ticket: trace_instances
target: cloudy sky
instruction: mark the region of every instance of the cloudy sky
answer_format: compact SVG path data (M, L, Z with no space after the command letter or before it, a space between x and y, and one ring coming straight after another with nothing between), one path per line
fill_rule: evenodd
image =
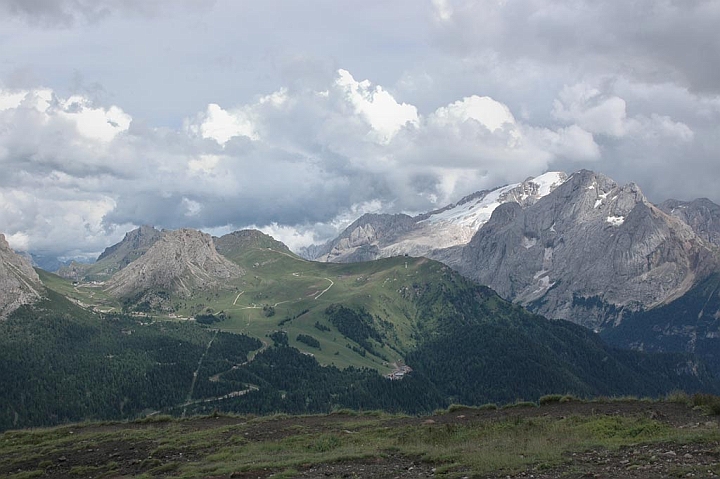
M584 168L600 171L623 183L635 181L653 201L707 197L720 203L720 1L648 0L601 2L594 0L367 0L360 3L334 0L0 0L0 227L14 248L48 255L92 257L137 225L150 224L165 228L193 227L217 234L254 225L295 247L326 240L364 212L421 212L440 207L474 191L520 180L554 169L569 172Z

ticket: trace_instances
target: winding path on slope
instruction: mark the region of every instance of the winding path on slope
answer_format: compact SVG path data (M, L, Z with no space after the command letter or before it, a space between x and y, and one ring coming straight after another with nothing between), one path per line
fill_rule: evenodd
M314 297L315 300L319 299L324 293L331 289L334 284L334 282L328 278L322 278L330 282L330 286L329 286Z

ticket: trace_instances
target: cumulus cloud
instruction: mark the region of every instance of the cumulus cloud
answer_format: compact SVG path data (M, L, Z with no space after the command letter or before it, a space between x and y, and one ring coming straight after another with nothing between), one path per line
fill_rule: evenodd
M598 169L621 182L636 181L655 202L674 196L686 199L701 195L720 201L714 179L720 177L720 90L716 65L720 63L720 39L715 32L720 10L713 1L559 2L552 0L485 1L455 0L372 2L347 14L347 6L323 0L292 6L278 0L254 2L34 0L0 0L0 21L4 32L0 68L0 228L18 248L63 255L99 252L134 225L150 223L165 228L194 227L219 232L255 225L295 246L326 239L365 212L420 212L450 203L471 192L554 170Z
M589 132L621 137L627 133L627 126L626 103L623 99L616 96L603 96L600 91L585 84L578 84L564 87L554 105L553 114L556 118L570 123L574 123Z
M358 83L348 71L340 69L335 83L344 93L347 99L357 113L361 115L372 127L374 138L383 143L389 142L401 128L408 124L417 126L418 116L416 107L405 103L399 104L392 95L380 86L373 87L368 79Z
M254 128L252 120L245 112L239 111L232 113L226 111L216 104L209 104L205 113L198 115L195 125L188 125L188 129L192 132L199 135L203 138L211 138L223 145L231 138L237 136L243 136L255 140L259 138Z
M45 241L63 225L74 225L74 235L65 233L56 244L56 253L83 243L82 236L115 238L120 225L147 224L173 228L185 226L204 228L253 225L278 234L296 246L317 239L319 232L335 232L367 211L423 211L473 191L541 172L556 155L587 150L588 138L569 127L555 131L521 124L505 104L488 97L469 96L421 116L414 105L399 102L382 86L355 80L348 71L340 69L324 90L302 89L291 93L284 89L256 98L252 103L234 106L209 105L203 112L188 118L180 129L133 129L133 119L118 106L96 107L83 96L60 97L52 91L2 92L1 163L15 173L4 178L6 212L2 223L15 247L46 250L52 246ZM98 241L88 241L87 249L95 249Z

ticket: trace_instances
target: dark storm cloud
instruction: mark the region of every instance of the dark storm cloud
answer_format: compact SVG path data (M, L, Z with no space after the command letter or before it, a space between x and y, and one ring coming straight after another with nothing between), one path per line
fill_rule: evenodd
M19 18L33 24L45 26L55 26L70 27L79 22L94 23L117 13L126 13L147 16L155 16L168 6L168 2L157 0L0 0L0 12L10 16ZM211 0L180 0L174 3L173 8L182 7L205 8L215 2Z
M569 2L553 0L494 2L487 1L450 0L439 2L452 8L453 14L439 23L439 38L443 45L464 55L488 49L498 53L502 61L523 58L551 65L569 65L586 73L614 73L652 83L675 82L701 92L719 92L720 38L715 28L720 22L720 4L713 0L643 0L628 2L600 2L588 0Z

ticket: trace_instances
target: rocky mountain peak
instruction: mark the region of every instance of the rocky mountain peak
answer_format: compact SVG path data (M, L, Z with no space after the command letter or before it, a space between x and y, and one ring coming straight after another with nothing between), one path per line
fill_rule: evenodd
M59 269L57 274L63 277L77 281L106 281L113 275L143 255L154 244L162 237L164 233L151 226L144 225L126 233L122 241L105 249L94 264L90 264L73 262L69 265Z
M97 262L114 255L118 256L127 255L128 252L141 250L145 251L157 241L162 236L162 232L151 226L144 225L127 233L121 242L108 248L98 257Z
M39 277L28 259L14 252L10 247L4 235L0 233L0 319L5 317L20 306L32 303L41 297L43 287Z
M505 204L497 208L488 223L479 230L462 252L462 259L454 264L462 273L494 288L504 297L515 300L542 314L552 317L571 320L593 328L603 327L606 321L619 321L623 309L633 310L651 307L685 292L702 272L700 257L710 260L712 254L686 224L667 215L648 201L638 186L632 183L620 186L606 176L584 170L573 175L557 189L526 208Z
M244 270L218 253L211 236L193 229L181 229L173 231L165 231L159 239L148 249L146 253L115 274L107 283L106 290L117 297L125 297L149 290L169 292L183 296L190 296L195 290L206 290L210 288L223 288L223 280L236 278L244 274Z
M463 246L468 243L477 230L488 221L496 207L506 203L515 203L524 207L533 204L567 181L567 174L560 172L549 172L534 178L529 178L522 182L488 190L479 191L463 198L458 202L430 212L413 217L406 215L366 214L353 223L334 240L321 247L312 249L313 255L309 258L332 262L348 262L372 260L377 258L407 254L413 256L425 256L451 262L452 258L446 258L447 248Z

